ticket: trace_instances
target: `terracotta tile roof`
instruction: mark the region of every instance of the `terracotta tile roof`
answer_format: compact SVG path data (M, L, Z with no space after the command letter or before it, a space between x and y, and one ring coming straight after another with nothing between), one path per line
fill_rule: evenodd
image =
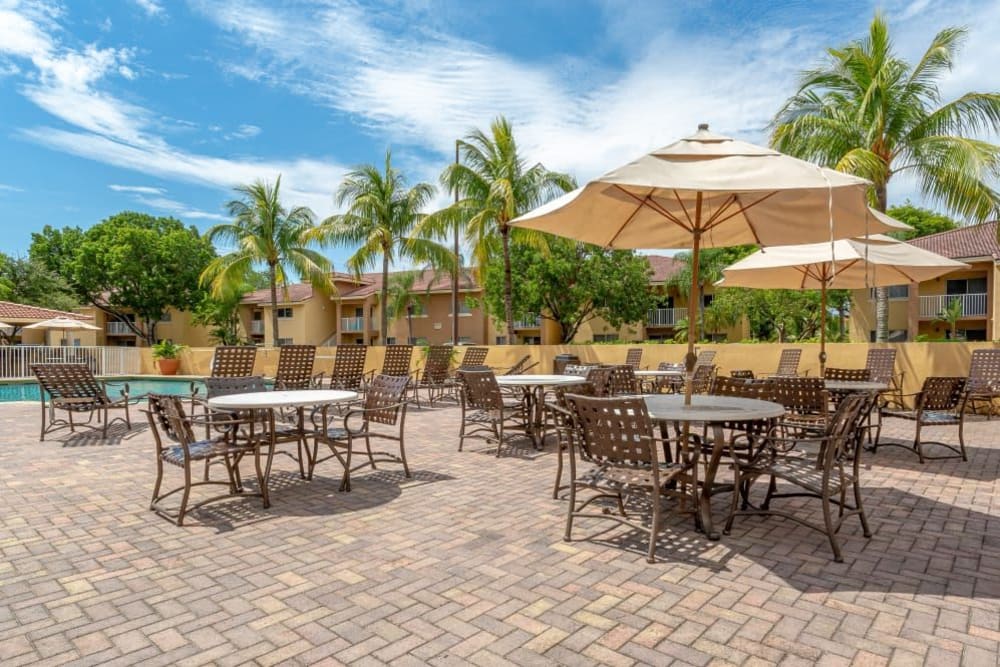
M277 297L279 304L284 303L296 303L308 300L313 297L313 289L311 285L306 283L298 283L287 286L287 290L279 288ZM265 288L248 293L242 298L241 302L245 304L254 304L259 303L266 304L270 303L270 288Z
M450 292L452 288L451 274L447 273L437 274L431 270L423 270L414 282L413 292ZM381 273L371 273L360 276L363 284L351 289L347 287L341 288L341 298L364 298L381 290L382 278ZM464 271L459 281L459 290L464 291L475 291L480 289L470 271ZM398 275L403 272L391 272L389 276L391 280L393 276Z
M684 263L671 257L662 255L648 255L647 259L654 273L650 278L650 283L655 284L661 283L681 270Z
M1000 260L1000 243L996 237L1000 220L981 224L962 227L957 229L926 236L910 240L909 243L917 247L934 252L949 258L958 260L981 257L990 257L996 260Z
M41 321L59 316L82 320L88 320L94 318L79 313L67 312L30 305L4 301L0 301L0 321L24 320Z

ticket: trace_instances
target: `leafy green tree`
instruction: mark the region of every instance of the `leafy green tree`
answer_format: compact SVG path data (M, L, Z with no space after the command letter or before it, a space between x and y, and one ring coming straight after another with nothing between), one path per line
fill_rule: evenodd
M442 184L448 191L457 193L458 201L450 207L430 215L420 230L421 234L442 237L459 226L471 248L473 261L481 276L498 256L502 259L502 300L497 303L487 300L493 314L502 313L506 324L508 340L513 340L515 311L524 309L514 306L511 251L512 231L515 239L544 247L543 235L525 230L514 230L509 223L520 215L575 187L575 181L568 175L550 171L538 162L531 167L519 153L511 124L502 116L491 122L489 134L476 129L458 144L461 161L447 167L441 177Z
M905 204L889 207L888 214L894 218L911 226L914 231L904 232L893 232L893 236L901 240L906 240L956 229L959 225L955 220L944 214L936 212L926 208L917 207L907 200Z
M81 301L88 303L126 323L133 332L150 344L157 342L156 327L167 309L191 310L202 300L203 292L199 285L199 275L215 255L212 244L193 227L187 227L179 220L126 211L110 217L83 232L76 228L57 230L48 227L34 236L30 256L44 263L65 279ZM126 313L134 315L135 322L126 317Z
M407 189L404 175L391 164L391 151L386 151L383 170L372 164L363 165L349 172L336 193L337 203L348 208L345 213L328 218L315 232L315 237L329 243L357 248L347 261L348 268L357 275L372 269L381 260L382 281L379 302L386 305L388 297L390 265L399 260L429 261L436 266L450 267L455 260L450 250L431 239L413 236L414 229L423 217L422 210L434 195L434 186L421 182ZM386 336L389 317L386 308L381 308L381 335Z
M512 286L513 310L510 322L538 315L559 325L561 342L571 342L582 324L598 316L617 329L624 323L642 321L655 303L655 297L649 288L650 267L646 259L629 251L613 251L564 239L552 237L546 250L521 241L511 244L511 263L519 278ZM501 312L505 301L505 266L495 262L485 266L484 297L489 312Z
M881 212L888 209L888 186L896 174L910 172L925 196L941 204L952 213L974 221L983 221L1000 209L1000 196L990 183L1000 176L1000 146L978 138L980 134L1000 132L1000 92L971 92L943 103L938 82L950 69L967 32L963 28L947 27L937 34L919 61L913 64L895 54L887 22L881 14L876 14L866 37L839 48L827 49L827 61L820 67L802 73L798 90L779 110L773 122L772 143L778 150L869 179L874 183L874 204ZM888 296L885 288L877 289L877 340L884 343L888 336Z
M335 290L330 274L332 266L329 260L313 248L315 228L312 211L306 207L285 208L280 201L280 175L273 185L262 181L234 188L241 198L228 202L227 208L234 221L213 226L206 235L210 240L236 249L211 261L201 274L201 284L211 285L211 293L219 299L250 281L252 274L261 267L267 272L274 344L278 341L278 287L286 288L292 275L296 275L324 294L332 294Z
M77 307L79 303L71 288L64 278L51 270L41 261L27 257L17 257L13 258L0 254L0 290L3 294L2 298L14 302L59 310L70 311Z
M706 323L705 302L705 288L723 278L723 269L753 252L756 248L750 245L722 248L710 248L699 252L699 279L697 293L688 305L688 320L693 314L692 306L697 303L697 316L699 320L699 331L704 332ZM667 288L673 287L685 294L689 293L693 268L691 252L684 252L676 254L675 259L682 263L681 269L670 276L664 283ZM724 329L726 322L732 321L732 313L725 308L725 304L713 309L709 317L714 318L713 325ZM675 339L685 341L689 323L685 321L684 338L677 338L681 330L675 325Z
M413 316L421 314L421 301L415 296L413 291L417 279L422 272L416 271L405 271L393 275L389 281L384 311L392 321L406 316L408 332L408 342L413 342L413 325L412 320Z
M961 298L954 298L949 301L947 306L938 314L934 321L947 324L949 328L951 340L957 340L957 326L959 321L963 315L963 306Z

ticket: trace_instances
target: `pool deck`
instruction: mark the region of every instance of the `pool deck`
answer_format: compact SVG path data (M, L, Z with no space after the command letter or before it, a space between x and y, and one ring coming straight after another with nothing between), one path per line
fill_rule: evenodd
M277 458L272 509L263 511L257 498L236 498L201 509L181 529L147 511L154 471L149 430L116 428L107 442L89 433L37 442L37 404L0 405L0 634L0 664L244 664L620 665L649 664L996 665L1000 648L1000 421L975 421L967 427L970 461L919 462L895 447L866 458L863 482L874 537L865 540L855 520L842 530L845 563L833 563L826 537L780 519L745 518L720 542L706 541L683 517L668 520L653 566L644 561L644 537L619 528L568 544L562 540L567 502L550 497L556 460L551 443L543 453L524 447L495 458L492 449L476 441L457 453L458 409L413 410L407 420L407 446L414 477L406 480L395 466L356 474L351 493L337 493L340 467L327 461L312 482L301 481L289 460ZM794 499L786 504L816 519L818 503ZM885 438L907 438L911 425L890 422ZM721 517L728 497L722 495L714 511Z

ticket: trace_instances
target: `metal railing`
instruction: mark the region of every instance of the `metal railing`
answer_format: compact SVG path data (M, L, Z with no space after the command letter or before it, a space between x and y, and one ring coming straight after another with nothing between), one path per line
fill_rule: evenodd
M123 376L139 374L141 369L140 352L136 347L94 346L0 346L0 378L33 378L30 366L34 364L53 363L85 363L96 376Z
M960 301L962 308L962 317L981 317L987 315L987 294L983 293L969 293L971 294L919 296L920 314L920 319L936 319L956 299Z
M523 320L515 320L514 325L514 329L533 329L540 328L541 324L541 316L534 316L536 317Z
M106 333L110 335L136 335L129 327L127 323L119 321L110 321L106 323Z
M364 331L364 327L365 317L343 317L341 320L341 330L349 332L359 332Z
M263 320L252 320L250 323L250 335L264 335L264 331L265 325Z
M660 308L648 310L646 326L675 326L677 322L687 317L687 308Z

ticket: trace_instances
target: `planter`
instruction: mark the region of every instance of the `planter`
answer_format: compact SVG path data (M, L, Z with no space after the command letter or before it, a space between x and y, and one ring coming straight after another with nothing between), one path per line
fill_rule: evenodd
M176 375L180 366L180 358L160 358L157 362L161 375Z

